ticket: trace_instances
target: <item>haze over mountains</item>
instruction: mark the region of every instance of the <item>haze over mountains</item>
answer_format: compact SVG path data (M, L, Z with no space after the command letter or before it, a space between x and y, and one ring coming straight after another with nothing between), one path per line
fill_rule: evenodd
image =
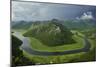
M78 19L74 20L69 20L63 21L56 19L57 21L57 23L59 23L65 26L70 29L87 29L94 28L96 25L96 21L93 19L87 19L81 20L83 19L77 20ZM48 23L53 21L51 20L47 20L49 21L28 21L30 22L24 21L13 21L12 24L12 28L15 29L29 29L32 25L34 23L38 23L36 24L41 23Z

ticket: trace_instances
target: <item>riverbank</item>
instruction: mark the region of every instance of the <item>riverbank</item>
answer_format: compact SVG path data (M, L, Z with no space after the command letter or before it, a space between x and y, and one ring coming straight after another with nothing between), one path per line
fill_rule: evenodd
M17 36L19 39L23 41L23 43L21 47L21 48L23 51L23 55L27 58L32 62L33 62L38 65L41 64L49 64L62 63L66 63L75 62L82 61L82 62L86 61L90 61L95 60L95 57L93 56L94 54L94 50L92 49L93 50L89 50L90 47L88 47L88 49L83 47L83 48L76 50L77 49L73 50L69 50L68 52L68 50L60 52L54 52L40 51L34 50L30 48L30 46L29 39L28 39L25 37L21 37ZM83 42L86 41L84 42L88 41L85 37L83 40ZM86 42L85 45L87 44ZM24 44L24 48L23 46Z
M28 37L23 37L19 32L15 32L14 35L20 39L20 41L21 39L23 43L21 47L22 50L27 52L28 53L32 55L39 55L48 56L57 55L61 55L72 54L82 52L87 52L87 50L89 50L91 46L88 46L88 44L90 44L86 38L85 38L83 42L84 44L82 45L85 45L81 48L69 50L66 49L65 51L58 51L60 52L56 51L51 52L47 51L41 51L33 49L32 48L30 45L30 41L29 41ZM40 47L41 49L41 46ZM85 48L84 49L84 47L85 47Z

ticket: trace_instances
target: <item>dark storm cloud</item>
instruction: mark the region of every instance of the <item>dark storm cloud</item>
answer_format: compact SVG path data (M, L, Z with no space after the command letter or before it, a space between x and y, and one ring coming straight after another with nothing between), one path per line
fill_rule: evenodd
M53 4L43 3L29 2L23 2L13 1L12 4L12 20L17 20L18 21L23 20L28 21L43 20L49 20L55 18L62 20L70 19L74 19L79 16L83 15L83 13L91 12L93 16L94 18L95 16L95 8L96 10L95 6L87 6L89 5L85 6L87 5L82 6L76 5L71 5L57 4Z

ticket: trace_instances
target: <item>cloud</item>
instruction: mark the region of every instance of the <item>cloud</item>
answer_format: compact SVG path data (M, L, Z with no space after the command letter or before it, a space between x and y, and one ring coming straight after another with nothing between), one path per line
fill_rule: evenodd
M81 6L69 5L55 4L43 3L29 2L25 2L13 1L12 4L12 20L14 21L18 21L22 20L29 21L44 20L49 20L55 18L62 20L71 19L75 18L75 17L80 15L82 13L84 13L84 14L81 16L76 18L78 19L85 19L90 18L88 19L92 18L92 13L90 12L87 11L89 11L93 9L93 10L95 9L91 7L90 9L90 6ZM83 12L87 12L88 13L85 13Z
M39 3L35 3L31 2L33 3L29 2L12 2L12 20L37 20L45 17L48 15L46 13L48 9L48 4L47 6L43 6L46 4ZM34 7L33 8L33 6L34 6Z
M94 19L93 14L92 16L92 12L85 12L87 13L83 13L83 15L79 17L76 17L77 20L83 20Z

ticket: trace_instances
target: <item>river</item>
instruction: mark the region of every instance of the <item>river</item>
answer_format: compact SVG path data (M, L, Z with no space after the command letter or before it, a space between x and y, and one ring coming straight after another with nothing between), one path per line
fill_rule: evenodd
M19 48L24 51L25 51L30 54L33 55L47 56L61 55L71 54L83 52L88 52L90 50L91 46L91 45L87 38L86 37L82 38L85 40L83 41L84 47L82 48L76 49L63 51L61 52L53 52L39 51L35 50L31 48L29 38L28 37L24 37L20 32L15 32L12 34L18 38L23 42L21 47Z

